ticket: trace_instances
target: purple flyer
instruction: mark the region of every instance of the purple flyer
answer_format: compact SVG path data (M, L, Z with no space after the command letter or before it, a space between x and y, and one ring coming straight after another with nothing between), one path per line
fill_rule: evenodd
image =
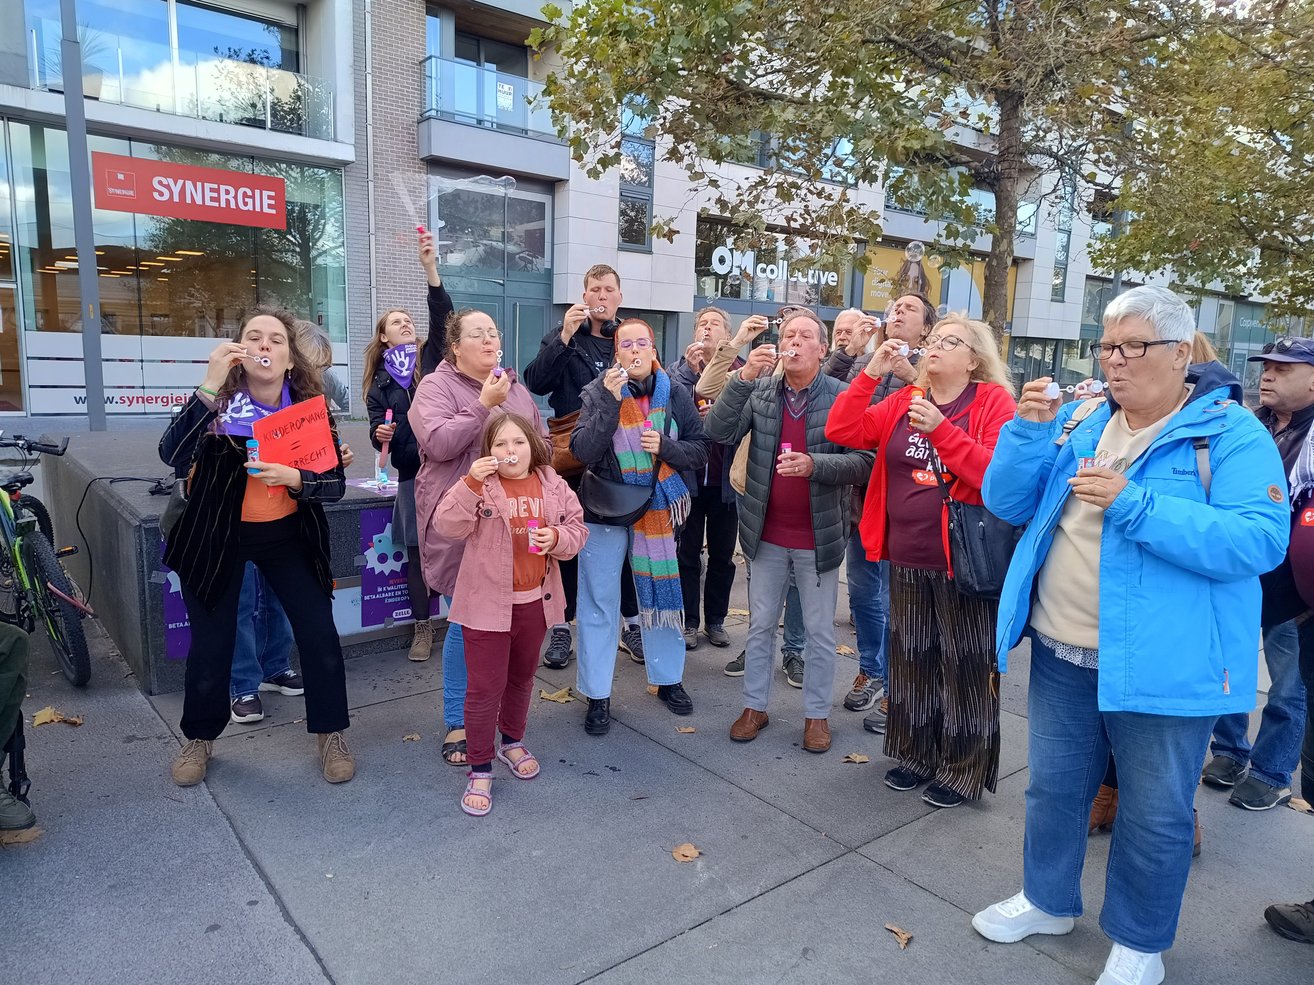
M177 574L162 564L162 568L165 578L162 586L163 598L163 614L166 660L186 660L189 653L191 638L189 618L181 591L180 581ZM162 540L160 548L162 558L165 546Z
M381 626L392 620L408 620L412 616L407 587L407 552L404 544L394 542L392 535L392 508L363 509L360 513L360 549L365 561L361 571L360 600L360 619L362 627Z

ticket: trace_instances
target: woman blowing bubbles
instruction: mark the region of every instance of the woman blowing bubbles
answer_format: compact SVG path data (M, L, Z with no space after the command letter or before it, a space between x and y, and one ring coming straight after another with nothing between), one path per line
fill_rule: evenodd
M234 341L222 343L212 352L205 380L170 424L160 442L160 458L176 470L189 468L186 508L170 532L163 561L178 574L192 629L181 728L187 741L172 765L173 782L186 787L204 780L213 743L230 719L229 686L240 592L246 562L253 562L281 601L298 644L305 684L307 730L317 736L320 765L329 782L343 782L353 777L356 766L342 734L349 725L342 653L333 619L327 521L321 504L341 499L345 485L340 457L321 474L247 457L247 441L253 438L253 423L277 411L322 393L321 379L311 360L301 350L291 313L260 307L245 322Z

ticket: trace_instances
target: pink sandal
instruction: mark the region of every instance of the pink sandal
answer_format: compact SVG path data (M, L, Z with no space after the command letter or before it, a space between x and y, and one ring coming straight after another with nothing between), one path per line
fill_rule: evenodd
M461 809L469 815L479 817L487 815L491 810L492 804L491 787L492 773L471 771L467 773L468 781L461 800ZM479 809L470 806L466 799L472 796L485 798L488 802L486 807ZM484 791L476 789L474 783L481 780L490 780L490 786L488 790Z
M506 764L516 778L527 780L535 778L540 772L541 767L537 759L525 746L523 742L514 742L502 746L496 750L496 758ZM507 750L520 750L525 754L515 761L506 754ZM532 772L526 773L522 772L519 767L527 762L534 764Z

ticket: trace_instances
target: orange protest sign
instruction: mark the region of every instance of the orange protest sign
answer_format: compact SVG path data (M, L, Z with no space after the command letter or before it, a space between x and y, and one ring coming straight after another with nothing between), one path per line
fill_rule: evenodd
M252 423L253 437L258 441L259 461L281 464L321 474L336 466L339 461L329 421L329 416L325 396L320 395L300 402Z

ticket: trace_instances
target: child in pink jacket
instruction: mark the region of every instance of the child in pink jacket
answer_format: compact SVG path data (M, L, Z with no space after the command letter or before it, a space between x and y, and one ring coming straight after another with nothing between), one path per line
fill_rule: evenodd
M449 489L434 512L433 525L442 536L465 541L449 618L464 628L468 682L464 710L470 768L461 807L468 814L481 817L491 811L491 769L494 756L509 767L514 777L529 780L538 775L541 765L523 743L534 675L547 626L564 621L565 601L558 561L576 556L588 537L577 496L550 466L551 451L532 423L521 415L509 413L494 418L484 430L480 457L471 464L468 474Z

